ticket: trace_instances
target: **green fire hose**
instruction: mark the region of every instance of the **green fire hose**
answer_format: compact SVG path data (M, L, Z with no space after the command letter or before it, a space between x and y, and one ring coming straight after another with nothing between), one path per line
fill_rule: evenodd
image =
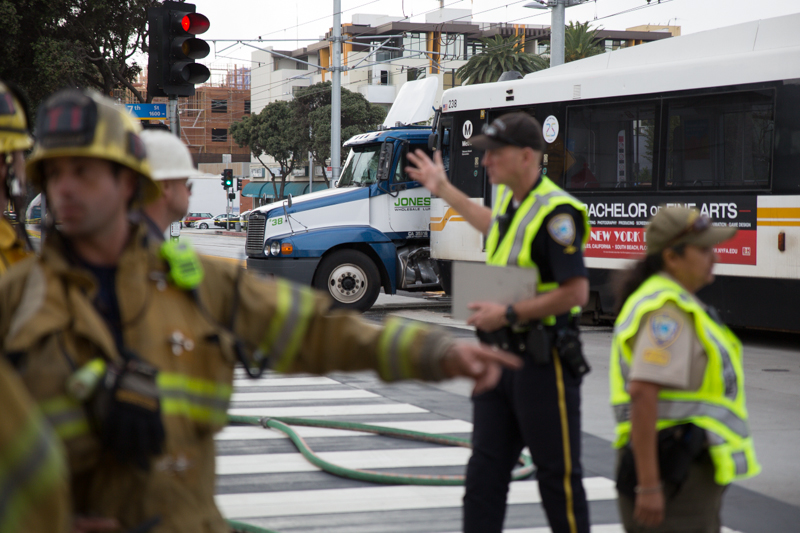
M260 417L229 415L229 423L236 425L251 425L274 429L282 432L290 438L300 452L308 461L322 470L338 476L356 480L382 484L400 484L445 486L464 485L465 475L418 475L377 472L368 470L346 468L326 461L319 457L289 425L356 431L391 437L451 446L470 447L469 439L445 435L420 432L357 423L287 417ZM520 465L512 472L512 479L516 481L529 477L535 468L529 455L523 453L519 460ZM229 520L228 523L237 531L252 533L276 533L269 530L235 521Z

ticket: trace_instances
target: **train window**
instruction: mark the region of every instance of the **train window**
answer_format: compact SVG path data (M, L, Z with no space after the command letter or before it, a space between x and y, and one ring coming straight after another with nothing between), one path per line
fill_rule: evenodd
M597 189L646 188L652 187L656 129L655 121L657 106L654 102L637 102L637 103L572 106L568 107L565 186L570 190Z
M751 91L734 94L702 96L677 100L668 102L668 130L666 148L665 186L677 188L707 188L711 187L748 188L763 188L769 186L773 133L774 96L772 91Z

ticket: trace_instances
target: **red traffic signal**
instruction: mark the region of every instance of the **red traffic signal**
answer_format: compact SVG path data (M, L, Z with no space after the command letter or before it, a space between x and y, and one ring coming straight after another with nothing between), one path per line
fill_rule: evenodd
M194 13L190 13L181 18L181 25L184 31L193 35L198 35L204 33L209 29L210 25L209 19L202 14Z

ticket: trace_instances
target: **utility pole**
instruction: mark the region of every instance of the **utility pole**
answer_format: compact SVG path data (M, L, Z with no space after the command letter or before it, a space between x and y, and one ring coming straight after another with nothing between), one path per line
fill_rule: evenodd
M341 61L341 0L334 0L333 33L332 75L331 138L331 155L332 179L338 179L340 169L341 153L341 72L342 68Z
M556 4L553 7L551 13L551 34L550 63L551 67L564 64L565 56L565 0L556 0Z
M545 9L552 8L551 17L550 67L552 67L564 64L565 58L565 9L585 2L587 0L535 0L523 6L523 7L535 9Z

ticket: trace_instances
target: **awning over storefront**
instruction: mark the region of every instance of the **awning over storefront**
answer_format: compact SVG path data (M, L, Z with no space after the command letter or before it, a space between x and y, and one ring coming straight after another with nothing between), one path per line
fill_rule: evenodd
M274 198L274 191L272 182L255 181L246 184L241 192L241 196L259 198ZM285 184L284 193L284 199L290 194L294 197L308 193L309 185L307 182L290 182ZM327 184L323 182L313 182L313 191L315 191L327 189ZM280 194L280 183L276 181L275 187Z
M259 181L257 182L251 182L246 184L241 191L242 196L258 198L273 198L274 194L272 184L271 182L263 182Z

